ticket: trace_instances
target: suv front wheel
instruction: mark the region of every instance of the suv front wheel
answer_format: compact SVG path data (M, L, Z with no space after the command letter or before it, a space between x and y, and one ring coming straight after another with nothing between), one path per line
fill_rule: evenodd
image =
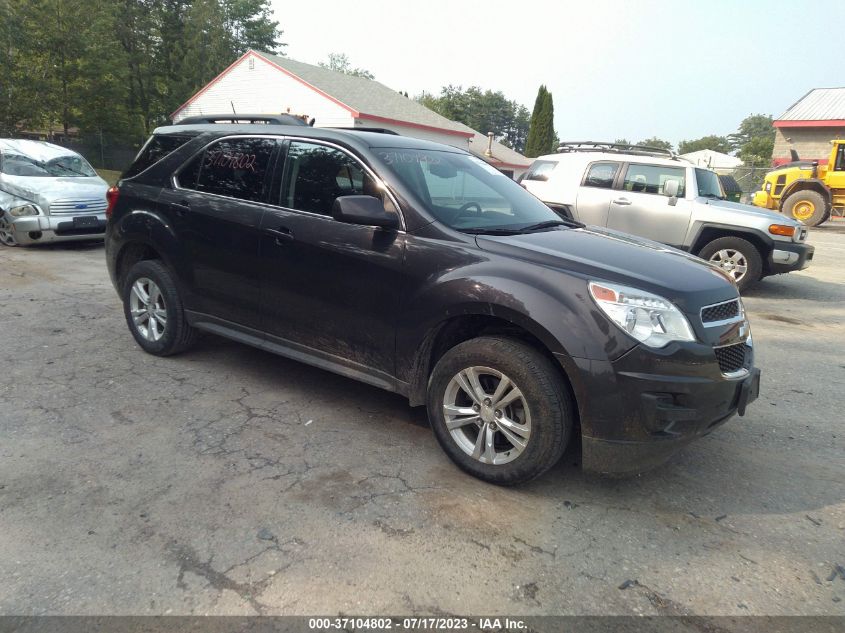
M698 252L698 256L720 267L734 279L740 291L745 290L760 280L762 273L762 257L756 246L747 240L737 237L722 237L709 242Z
M166 266L158 260L145 260L134 265L130 270L123 285L124 314L130 330L138 344L148 353L160 356L167 356L183 351L193 344L196 337L196 330L187 322L182 302L175 280Z
M438 361L430 379L427 402L430 421L438 441L449 457L466 472L493 484L514 485L528 481L540 475L557 463L565 450L573 425L574 415L571 399L551 361L530 346L514 339L481 337L461 343L450 350Z

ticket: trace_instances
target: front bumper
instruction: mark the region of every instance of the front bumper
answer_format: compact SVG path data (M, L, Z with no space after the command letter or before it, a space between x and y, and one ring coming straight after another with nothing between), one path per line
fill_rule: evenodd
M753 367L753 349L747 345L745 368L730 377L722 374L715 360L713 349L703 345L685 346L672 344L673 349L657 353L638 347L613 362L582 359L572 359L579 368L581 380L576 390L581 420L582 462L584 470L608 474L628 475L646 471L664 462L686 444L710 432L736 414L743 415L746 407L759 393L760 371Z
M89 218L86 222L92 223L96 219L96 225L88 226L82 226L74 222L74 216L52 216L48 215L26 216L17 218L6 215L11 227L19 244L24 245L61 241L88 240L100 238L104 236L106 225L106 217L104 212L103 214L91 214L77 217Z
M814 246L804 243L796 243L775 241L773 249L768 258L768 266L769 274L777 274L806 269L809 267L814 255Z

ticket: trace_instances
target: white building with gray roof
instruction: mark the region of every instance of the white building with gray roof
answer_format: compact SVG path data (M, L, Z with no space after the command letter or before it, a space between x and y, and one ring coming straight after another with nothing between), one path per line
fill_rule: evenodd
M231 113L270 114L290 113L314 120L315 127L348 127L389 129L400 134L433 141L468 150L502 171L516 178L526 171L532 161L515 151L487 137L487 131L478 131L444 117L419 103L376 81L343 73L254 50L249 50L172 114L171 119L175 122L189 116Z

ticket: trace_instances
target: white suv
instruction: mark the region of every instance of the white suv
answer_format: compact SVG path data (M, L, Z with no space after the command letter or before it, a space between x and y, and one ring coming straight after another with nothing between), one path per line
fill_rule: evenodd
M587 224L601 226L654 240L692 253L720 266L733 277L740 289L747 288L764 276L804 269L810 264L815 248L805 243L808 231L804 225L780 214L755 207L726 201L717 173L698 167L668 151L645 147L608 143L578 142L561 144L560 153L538 157L520 182L526 189L559 213Z

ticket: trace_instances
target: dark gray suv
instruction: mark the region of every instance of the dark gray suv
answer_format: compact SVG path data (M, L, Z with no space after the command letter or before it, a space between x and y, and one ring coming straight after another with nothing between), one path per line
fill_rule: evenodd
M436 437L449 457L465 471L493 483L514 484L536 477L555 464L571 442L580 442L586 469L630 474L658 464L686 443L739 413L758 395L759 371L754 368L751 332L736 287L724 272L694 257L622 234L565 220L485 162L459 149L390 134L270 125L186 125L157 129L124 178L110 191L106 240L107 264L134 339L146 352L163 356L187 350L199 331L221 335L408 396L411 405L426 405Z

